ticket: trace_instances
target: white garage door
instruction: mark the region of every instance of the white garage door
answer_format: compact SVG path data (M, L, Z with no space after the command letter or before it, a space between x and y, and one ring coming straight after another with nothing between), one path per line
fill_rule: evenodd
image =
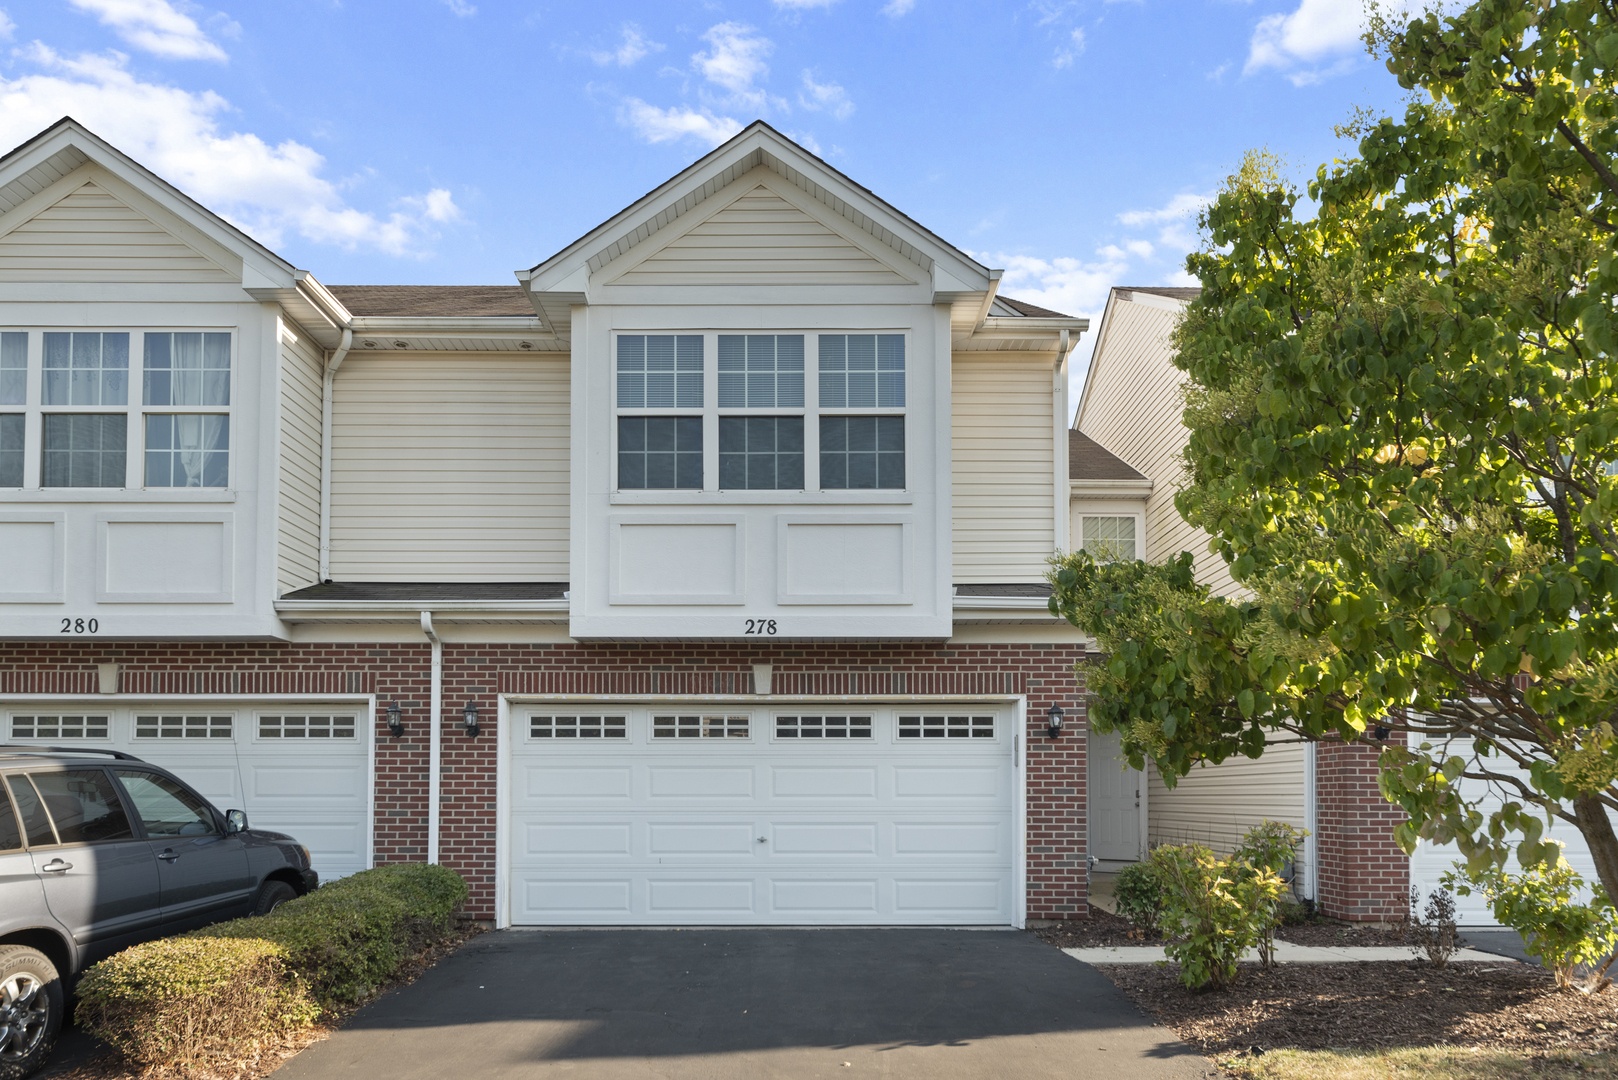
M1454 844L1438 846L1422 841L1411 859L1411 883L1421 891L1423 907L1430 892L1442 887L1440 879L1459 861L1464 864L1464 858ZM1564 843L1564 857L1588 884L1597 881L1592 859L1582 835L1576 827L1558 818L1546 832L1546 837ZM1457 924L1464 926L1499 926L1486 900L1478 894L1467 897L1456 896ZM1483 781L1462 780L1462 796L1469 801L1485 796L1478 808L1486 816L1499 808L1503 801L1497 793L1491 794ZM1487 759L1491 772L1518 772L1499 756ZM1520 873L1521 869L1513 854L1507 865L1508 872Z
M221 809L243 808L252 827L286 833L310 849L314 867L326 881L369 866L368 708L349 705L275 705L259 707L164 704L106 709L32 704L6 708L7 741L15 744L77 746L121 750L174 772Z
M1012 724L1006 711L960 706L852 709L846 705L767 710L729 706L521 708L514 710L509 873L512 922L531 925L772 924L1005 924L1013 921L1015 767Z

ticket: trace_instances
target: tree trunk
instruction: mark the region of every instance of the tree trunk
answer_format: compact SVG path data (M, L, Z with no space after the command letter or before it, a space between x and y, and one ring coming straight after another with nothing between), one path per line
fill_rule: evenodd
M1597 874L1609 898L1618 899L1618 860L1618 839L1604 805L1595 796L1582 794L1574 797L1573 804L1576 820L1591 853Z

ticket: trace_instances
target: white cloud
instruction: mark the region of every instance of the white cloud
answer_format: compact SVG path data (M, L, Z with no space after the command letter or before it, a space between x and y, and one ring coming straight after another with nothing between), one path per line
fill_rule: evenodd
M69 0L74 7L99 17L101 23L113 29L122 39L135 47L159 56L174 59L203 59L224 62L228 56L191 17L178 10L166 0Z
M838 120L846 119L854 110L854 106L843 87L833 83L821 84L814 82L812 71L806 69L802 74L803 90L799 95L799 104L810 111L828 111Z
M13 35L16 28L16 24L8 15L4 9L0 9L0 40L10 40Z
M787 133L787 137L819 157L825 156L821 146L811 133L806 132L792 131Z
M221 131L219 116L231 108L226 100L212 91L194 92L140 81L127 71L123 54L60 56L38 41L18 54L46 71L0 80L0 146L14 146L66 115L71 115L176 186L273 248L288 234L349 249L372 248L397 256L420 256L433 224L451 221L460 216L450 192L441 188L401 201L400 208L384 216L349 206L339 186L321 175L326 160L311 148L288 139L272 147L254 134Z
M1251 40L1249 56L1244 67L1244 76L1268 67L1284 71L1295 85L1304 85L1340 72L1352 64L1352 56L1345 57L1324 69L1306 67L1330 57L1353 52L1358 48L1363 24L1363 8L1360 0L1301 0L1297 10L1289 14L1272 14L1261 19L1256 26Z
M915 0L892 0L882 9L884 14L896 18L907 14L914 8Z
M753 28L740 23L726 22L711 27L702 37L711 46L711 52L693 54L692 61L705 78L737 94L745 95L754 94L754 82L767 76L768 68L764 61L773 49L773 42L756 34Z
M454 15L463 18L474 16L477 12L477 8L464 0L443 0L443 2Z
M1071 66L1077 56L1085 50L1085 36L1083 28L1074 28L1071 32L1068 40L1058 47L1052 64L1059 69Z
M635 23L625 23L622 28L622 41L616 50L606 51L595 51L590 54L595 62L603 66L613 64L623 67L631 66L652 52L661 51L665 46L645 37Z
M631 127L646 141L656 144L690 137L713 147L721 144L742 130L742 124L733 118L716 116L707 110L698 111L684 106L661 109L636 98L626 98L620 110L620 121Z
M835 4L838 0L773 0L774 5L778 8L789 10L802 10L820 8L827 8Z
M1118 221L1127 226L1161 224L1191 217L1210 202L1210 197L1185 193L1174 195L1163 207L1155 209L1126 211L1118 215Z

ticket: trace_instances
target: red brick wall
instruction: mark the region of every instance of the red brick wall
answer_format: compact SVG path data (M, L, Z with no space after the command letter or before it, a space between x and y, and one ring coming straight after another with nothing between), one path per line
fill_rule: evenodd
M750 644L445 644L444 659L440 858L470 882L474 916L493 917L495 894L495 739L499 693L748 693L752 663L774 664L776 694L1027 694L1028 706L1028 918L1079 918L1087 915L1084 714L1073 671L1083 647L1065 644L795 643ZM430 646L421 644L296 645L279 643L228 644L32 643L0 645L0 693L94 693L96 663L119 662L124 692L161 694L376 693L380 705L397 698L406 727L405 738L394 742L381 715L374 719L377 736L376 862L420 862L426 858L429 678ZM478 703L483 737L467 740L461 728L461 709L469 699ZM1059 703L1067 713L1065 734L1054 742L1046 738L1046 710Z
M1408 911L1409 860L1393 841L1393 829L1404 820L1404 812L1384 799L1377 788L1377 763L1379 748L1359 743L1325 742L1317 746L1316 770L1318 847L1320 861L1317 903L1327 916L1354 921L1398 920Z

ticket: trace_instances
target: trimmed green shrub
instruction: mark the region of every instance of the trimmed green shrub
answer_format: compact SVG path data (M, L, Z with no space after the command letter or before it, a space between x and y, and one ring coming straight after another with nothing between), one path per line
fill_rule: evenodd
M285 903L269 916L234 920L191 932L191 937L270 940L284 949L294 969L303 977L316 1001L326 1008L361 1000L394 974L403 960L446 933L469 892L464 881L453 871L441 866L411 864L379 867L335 881L303 897Z
M1116 876L1113 893L1116 914L1127 919L1138 928L1149 933L1156 933L1162 905L1162 886L1155 868L1150 862L1137 862L1125 867Z
M328 884L312 893L281 905L269 916L239 919L130 948L89 968L79 986L80 1013L86 1027L146 1070L167 1065L237 1058L264 1038L312 1023L322 1011L363 999L396 973L404 961L447 934L469 891L460 876L445 867L414 864L374 868Z
M1588 904L1575 899L1586 887L1583 879L1559 853L1554 867L1537 866L1517 876L1496 867L1467 879L1465 864L1457 862L1454 871L1445 875L1443 882L1464 897L1479 891L1490 903L1497 921L1522 933L1527 953L1541 960L1553 974L1559 989L1577 988L1595 994L1612 983L1606 974L1618 957L1618 913L1601 884L1593 884ZM1578 977L1583 968L1582 986Z
M282 1032L312 1023L320 1011L279 946L260 940L211 940L182 937L153 941L128 949L91 967L78 986L78 1022L136 1062L151 1067L189 1064L223 1055L237 1057Z
M1268 867L1255 867L1241 860L1220 861L1209 848L1199 844L1155 848L1149 856L1162 884L1164 901L1160 924L1167 939L1164 952L1181 966L1181 983L1192 989L1223 989L1234 981L1240 958L1258 943L1273 924L1275 906L1287 886Z

